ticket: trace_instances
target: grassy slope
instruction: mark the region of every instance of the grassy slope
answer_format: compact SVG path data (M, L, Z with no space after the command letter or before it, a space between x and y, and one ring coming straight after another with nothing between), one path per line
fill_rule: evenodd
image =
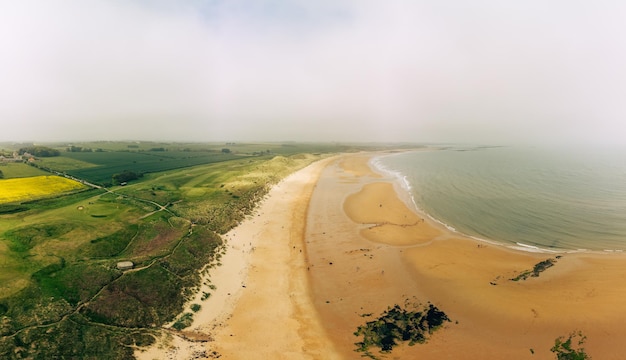
M194 291L199 281L199 272L210 259L219 256L220 239L218 235L235 226L276 181L293 171L305 166L320 156L296 155L271 159L256 157L147 175L142 181L114 189L115 195L99 190L24 205L25 211L0 215L0 358L55 357L131 358L133 347L150 343L154 332L163 324L172 320L181 310L186 297ZM114 268L118 260L131 260L137 264L135 270L124 273ZM154 212L158 208L148 200L164 205L172 202L167 211ZM191 229L191 220L197 224Z

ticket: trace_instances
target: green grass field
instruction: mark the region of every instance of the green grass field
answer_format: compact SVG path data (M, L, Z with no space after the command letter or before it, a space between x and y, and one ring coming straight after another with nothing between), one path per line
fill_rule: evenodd
M57 157L53 157L41 158L36 161L40 166L55 170L61 172L69 172L67 171L86 169L99 166L95 164L65 156L59 156Z
M220 255L222 242L220 235L237 225L274 184L288 174L324 156L297 152L305 148L329 153L332 148L325 146L288 146L285 155L275 156L284 146L276 145L263 155L205 153L232 156L213 163L151 172L127 185L105 189L93 189L59 197L0 206L0 358L74 358L131 359L135 347L150 344L162 325L171 321L182 312L184 303L199 286L201 269ZM179 160L182 153L201 151L200 145L182 144L192 151L154 151L160 154L92 152L81 156L52 158L60 166L87 166L74 171L96 169L93 165L112 169L126 161L172 157ZM123 272L116 268L116 263L121 260L134 262L135 270ZM102 148L124 147L135 143L102 143ZM260 149L267 146L249 145L246 150ZM139 143L143 147L156 147L155 143ZM168 207L163 211L157 204Z
M4 174L4 179L17 178L33 177L34 176L49 175L46 172L36 168L23 163L0 163L0 171Z

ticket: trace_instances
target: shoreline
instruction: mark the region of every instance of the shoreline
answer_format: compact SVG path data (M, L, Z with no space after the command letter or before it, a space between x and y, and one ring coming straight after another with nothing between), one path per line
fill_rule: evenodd
M410 150L381 155L373 155L368 163L374 170L396 179L393 182L397 185L397 195L406 202L409 208L421 216L427 217L432 221L444 227L449 231L459 236L469 238L473 240L484 242L490 245L499 245L513 250L532 253L555 254L565 254L580 253L601 254L624 253L626 250L618 249L590 249L580 248L576 249L570 248L550 248L518 242L505 242L494 239L483 238L475 235L467 234L458 230L453 226L445 222L438 219L420 207L415 200L412 194L412 188L405 175L398 171L392 170L387 168L378 160L385 157L389 157L408 152L439 151L435 148Z
M587 336L586 351L595 358L620 359L626 348L616 340L625 336L626 307L621 304L626 294L626 255L619 253L563 253L554 265L538 276L518 281L510 280L550 256L558 255L517 250L454 233L411 206L395 178L372 168L371 160L381 153L346 154L319 161L281 181L248 219L227 238L229 250L222 258L223 266L211 270L211 282L219 285L209 299L217 302L215 310L204 312L209 303L204 301L189 331L210 335L209 342L191 342L172 335L161 344L137 355L142 359L270 358L287 359L358 359L363 354L355 352L356 329L394 304L431 303L446 313L453 320L431 336L425 344L397 346L389 356L393 358L451 358L478 359L500 357L515 359L554 358L550 350L556 338L580 329ZM229 260L228 253L237 261Z
M288 176L275 185L249 216L239 225L223 236L227 250L220 260L221 266L213 267L207 276L203 276L203 285L193 301L188 302L184 311L188 313L191 303L201 304L201 309L194 314L192 325L180 332L169 331L152 346L135 352L137 359L202 359L213 358L246 359L258 357L269 358L294 358L311 359L318 358L339 359L325 335L310 302L309 288L306 278L306 266L302 232L305 225L308 203L320 172L334 157L320 160ZM210 297L203 301L199 300L204 291L212 293Z
M391 356L400 357L479 359L495 355L515 359L527 359L533 353L538 358L553 358L549 350L558 336L566 336L574 330L582 330L588 337L586 348L593 357L616 359L626 348L614 343L626 334L621 325L626 319L626 307L619 305L626 294L624 255L619 253L563 253L555 265L538 276L522 281L509 280L540 262L557 255L525 251L475 239L452 232L409 206L402 210L394 210L393 200L383 204L380 199L401 199L405 194L399 193L397 186L376 185L376 191L362 191L373 184L397 182L397 178L365 171L358 175L341 168L341 164L332 164L325 170L312 199L307 243L312 268L311 279L315 303L329 334L345 358L357 357L353 345L358 339L351 334L367 320L359 315L367 313L380 314L388 307L414 299L422 303L430 302L448 314L454 322L438 332L425 344L395 348ZM439 234L420 240L413 233L397 230L408 228L407 223L395 228L375 225L390 222L390 216L396 219L412 214L422 218L430 227L440 230ZM359 205L349 208L343 204L357 198ZM397 240L403 236L413 236L413 244ZM354 160L369 163L369 158L347 155ZM400 212L392 215L379 211L381 207ZM367 233L372 227L378 232L374 237ZM394 241L372 241L386 238ZM340 198L332 204L333 198Z

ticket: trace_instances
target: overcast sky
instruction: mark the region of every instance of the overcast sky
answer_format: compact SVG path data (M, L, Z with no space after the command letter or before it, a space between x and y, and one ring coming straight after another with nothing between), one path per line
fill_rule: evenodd
M107 0L0 0L0 141L113 140L119 139L216 141L279 140L461 142L490 143L549 142L626 142L626 1L526 0L307 0Z

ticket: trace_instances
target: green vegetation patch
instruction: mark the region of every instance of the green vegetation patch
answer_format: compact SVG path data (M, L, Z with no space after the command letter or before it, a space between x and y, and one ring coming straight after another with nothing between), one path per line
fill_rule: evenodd
M59 297L64 299L74 306L80 303L86 302L96 295L98 291L118 277L122 274L115 269L95 263L79 263L67 266L63 262L60 267L56 264L51 265L33 274L33 277L44 293L54 297Z
M160 213L152 216L145 222L141 223L138 229L138 233L134 236L124 252L122 254L139 262L150 260L156 257L161 257L169 254L185 235L187 229L183 227L176 227L171 225L165 215Z
M400 307L399 305L389 308L378 318L358 327L354 335L363 337L362 341L355 343L357 347L356 351L361 352L373 359L377 357L369 350L373 346L379 348L381 352L386 353L391 352L394 346L398 345L398 341L407 342L408 340L410 346L420 343L426 342L429 335L439 328L446 322L450 321L447 315L432 304L428 304L428 306L420 310L410 311Z
M71 305L64 299L60 297L51 296L47 289L41 289L34 283L19 291L19 292L13 296L1 300L6 309L5 315L0 317L0 335L9 335L14 334L18 331L27 327L45 324L50 324L61 320L63 316L67 315L73 311Z
M194 193L192 189L201 189L206 195L198 198L193 196L187 197L186 202L176 204L171 208L182 216L191 219L194 223L205 224L212 230L218 233L223 234L241 222L253 209L260 199L267 194L272 185L292 172L302 168L317 160L319 156L301 154L287 157L276 156L269 160L260 158L256 158L216 165L211 165L201 168L191 170L187 173L194 176L185 176L181 174L161 178L162 181L183 190L185 194Z
M0 204L0 215L5 214L12 214L25 211L29 209L28 207L22 205L8 204Z
M32 283L13 296L0 300L3 310L0 316L0 334L4 335L13 333L29 326L48 324L58 321L74 311L74 306L81 302L85 302L91 299L104 286L119 276L119 272L101 265L80 263L71 265L67 265L64 259L60 259L56 262L44 267L32 275Z
M177 330L181 330L188 327L192 325L193 321L193 314L191 313L184 313L172 326L173 328Z
M120 185L124 184L124 185L128 182L141 178L144 175L141 173L137 173L133 171L127 170L125 170L120 173L112 175L112 181L114 185Z
M71 194L65 194L59 197L36 200L21 203L22 205L28 207L29 209L42 211L45 210L52 210L61 208L88 199L97 195L105 192L105 190L99 189L88 189L83 191Z
M117 256L126 248L134 237L138 234L139 228L138 224L132 224L109 235L90 240L90 242L84 246L84 254L89 257L94 258L108 258Z
M4 233L5 238L9 240L8 246L11 251L19 253L28 251L38 244L46 241L52 238L56 238L71 231L75 226L65 222L64 222L62 223L36 224L10 230Z
M183 289L183 281L157 264L137 271L129 272L111 284L93 301L85 308L84 313L91 321L125 327L153 327L171 321L177 313L182 312L184 300L181 296Z
M0 358L5 359L92 359L115 360L127 360L134 359L134 346L145 346L154 343L154 337L148 333L129 329L114 329L94 326L79 314L74 314L51 325L26 329L15 335L0 338Z
M222 244L221 238L213 232L209 231L207 227L199 226L195 226L192 233L178 246L170 256L160 261L162 266L170 271L180 277L192 276L197 275L196 271L212 260L216 252L216 248Z
M59 150L44 146L28 146L30 147L25 147L18 150L19 154L22 155L26 153L39 157L53 157L61 155Z
M24 163L0 163L0 170L3 174L3 178L7 179L12 178L20 178L38 176L49 175L44 171L28 165Z

